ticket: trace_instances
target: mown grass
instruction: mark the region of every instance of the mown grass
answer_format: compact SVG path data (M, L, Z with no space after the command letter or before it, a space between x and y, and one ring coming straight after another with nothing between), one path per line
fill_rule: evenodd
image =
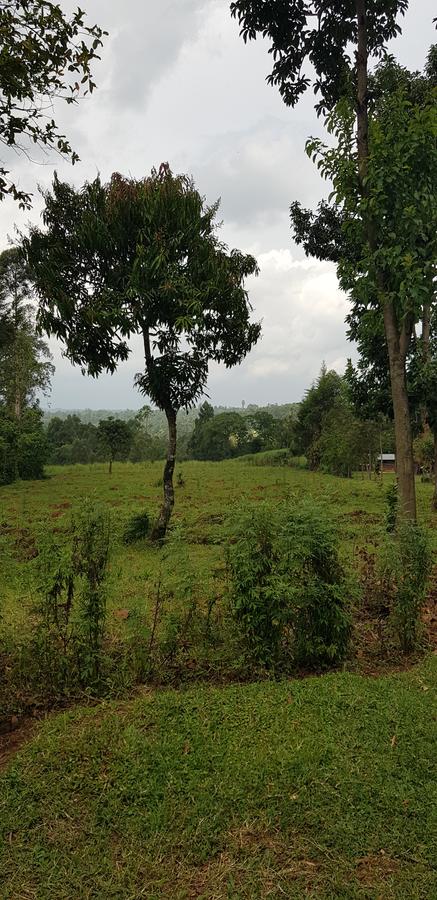
M121 898L154 900L292 898L360 900L432 900L437 896L437 843L436 712L437 660L434 656L407 673L372 679L344 673L296 681L148 692L131 702L77 710L50 718L0 777L0 896L9 899L68 900L72 898Z

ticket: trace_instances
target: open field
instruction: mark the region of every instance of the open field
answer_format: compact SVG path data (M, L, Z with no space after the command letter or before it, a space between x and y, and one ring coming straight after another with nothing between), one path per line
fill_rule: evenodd
M434 900L437 896L436 847L437 843L436 714L437 660L434 656L409 672L372 679L344 673L295 681L146 692L133 702L104 704L96 709L80 709L50 718L0 777L0 897L10 900L71 900L75 898L114 898L158 900L244 900L317 898L321 900Z
M228 519L239 503L269 499L278 500L310 494L327 506L340 528L343 557L352 571L360 565L360 551L378 544L384 527L385 511L385 491L393 476L384 476L383 483L357 475L352 479L343 479L288 466L253 465L253 461L263 462L263 455L248 462L235 460L218 463L185 462L176 468L176 500L169 545L159 550L143 542L127 547L122 541L123 527L132 515L146 509L153 515L160 503L162 463L134 464L115 464L111 478L104 465L49 468L47 480L16 483L0 490L0 584L3 639L12 646L32 625L32 607L35 601L35 541L44 531L53 530L61 537L68 526L71 511L88 497L99 500L109 508L111 516L112 546L108 596L107 632L116 642L128 639L143 626L148 628L155 613L157 593L166 599L159 613L159 631L172 628L176 617L183 618L190 603L208 617L220 624L225 609L226 587L225 551ZM430 512L432 485L417 482L420 521L435 525L437 517ZM211 665L217 670L235 668L235 677L241 677L240 665L231 660L235 648L228 646L216 651ZM210 665L189 658L189 652L183 661L187 673L203 675ZM436 530L431 528L437 548ZM233 643L229 634L226 645Z
M406 659L380 643L377 628L355 597L353 649L342 672L320 676L230 684L266 676L247 667L240 641L227 611L226 549L229 517L240 502L299 497L309 493L326 505L340 527L342 556L349 569L357 569L384 533L386 476L383 485L358 476L345 480L286 466L253 465L263 459L178 465L176 473L176 505L169 541L160 549L143 542L127 547L121 540L127 519L146 508L153 514L160 501L162 464L116 464L111 478L101 465L51 469L46 481L13 484L0 492L1 635L7 654L33 630L37 536L51 529L63 540L72 510L88 497L101 501L111 512L112 548L108 590L107 645L120 669L134 658L138 640L149 649L159 594L156 641L167 647L161 661L163 668L146 684L134 686L142 677L109 680L106 694L115 698L82 708L76 695L64 699L76 707L30 724L5 739L0 754L0 899L10 900L60 900L114 898L122 900L246 900L319 898L325 900L432 900L437 897L436 845L437 841L436 715L437 659L428 635L415 656ZM46 701L29 678L29 693L0 698L4 713L36 710L38 718ZM437 523L430 511L431 485L418 483L420 520L432 526ZM203 679L223 686L199 684Z

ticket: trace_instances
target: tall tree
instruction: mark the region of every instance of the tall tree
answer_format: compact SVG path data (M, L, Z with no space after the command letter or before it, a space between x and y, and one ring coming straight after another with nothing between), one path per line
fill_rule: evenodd
M0 254L0 307L3 311L4 333L4 340L0 342L0 402L4 404L6 414L19 421L24 410L34 404L38 393L49 390L51 376L54 370L50 361L51 355L46 344L36 332L34 310L31 303L33 289L21 250L17 248L12 248Z
M98 179L78 190L55 179L52 193L46 193L45 231L33 227L25 246L40 300L39 319L42 326L63 341L68 357L94 377L106 370L112 372L129 353L128 340L133 333L141 336L144 349L144 371L136 375L136 384L166 416L168 427L168 450L163 479L164 495L161 510L151 536L156 539L164 538L174 502L173 478L177 435L176 420L178 409L192 407L204 391L210 359L230 367L242 361L260 335L260 325L250 323L250 306L244 284L246 277L258 271L254 257L229 249L218 239L216 219L218 203L208 207L188 175L173 175L166 163L153 172L138 182L115 173L107 185Z
M97 25L91 26L85 25L85 13L79 8L70 16L66 15L59 4L43 0L2 0L0 10L0 142L20 153L28 154L36 145L44 150L51 147L74 162L78 160L77 155L50 115L55 99L62 98L69 104L75 103L83 93L92 92L95 87L90 67L98 55L104 33ZM0 167L0 201L8 193L24 208L31 205L31 195L16 186L2 160Z
M311 82L304 72L303 65L307 60L314 65L316 75L314 84L321 97L318 110L332 110L341 97L353 98L356 121L356 177L368 249L367 262L377 268L373 272L383 318L389 358L391 386L395 424L401 514L414 520L416 516L416 505L411 425L409 415L405 365L412 331L411 316L399 317L399 305L385 279L387 266L381 266L378 254L378 225L370 198L368 91L369 57L380 52L385 41L400 31L395 17L406 10L409 1L350 0L347 4L343 0L327 3L316 0L311 3L301 0L285 4L280 0L238 0L230 5L232 13L239 18L245 40L255 38L259 32L269 38L275 62L269 80L278 86L286 103L293 105ZM350 66L348 45L355 44L355 67ZM315 17L315 27L311 27L311 18ZM375 183L373 201L378 190ZM393 129L400 126L392 120Z

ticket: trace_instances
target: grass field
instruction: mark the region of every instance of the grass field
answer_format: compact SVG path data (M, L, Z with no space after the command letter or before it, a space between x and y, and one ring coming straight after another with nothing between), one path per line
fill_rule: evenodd
M371 679L344 673L295 681L146 692L133 702L104 704L95 709L81 709L50 718L0 777L0 896L6 900L60 900L112 898L159 900L256 900L262 898L369 900L434 900L437 896L437 841L436 716L437 661L434 657L407 673Z
M131 516L146 509L153 515L158 508L161 496L162 463L136 464L115 464L112 477L102 465L49 468L47 479L37 482L23 482L2 488L0 492L0 558L1 636L7 647L14 647L33 627L33 609L35 601L35 542L41 533L53 530L61 537L68 528L71 512L88 498L99 500L110 509L112 545L108 590L107 635L115 642L134 642L139 630L150 628L154 617L157 593L166 599L159 613L158 632L171 642L172 634L194 603L203 616L202 628L209 628L210 619L220 630L226 606L225 554L228 519L240 502L297 498L309 493L327 507L340 529L342 554L351 570L358 568L360 551L378 544L384 527L386 488L393 476L384 476L384 483L357 475L352 479L343 479L286 466L262 465L263 457L214 463L188 462L176 466L176 501L169 544L160 549L143 542L127 547L122 541L123 528ZM184 677L214 676L219 681L222 668L226 676L241 678L243 673L231 632L204 651L185 649L181 663ZM432 485L417 482L420 520L432 525L437 522L430 509Z
M352 479L342 479L297 468L254 465L233 460L219 463L185 462L176 469L176 503L172 523L179 533L174 565L169 565L166 553L143 544L127 548L120 540L123 527L131 515L146 509L153 514L158 508L161 496L162 463L134 464L115 464L113 474L110 478L104 465L61 467L49 468L47 480L36 482L21 482L0 489L0 586L5 627L25 624L32 592L32 536L45 529L64 530L68 522L70 509L88 497L101 501L110 508L114 541L111 566L112 582L109 609L125 608L147 613L152 586L165 559L165 575L171 582L172 570L176 580L180 577L180 565L190 566L204 598L221 594L226 520L238 502L299 497L308 493L329 507L330 513L338 521L342 534L344 554L352 560L355 548L375 542L384 524L385 508L384 491L392 476L384 476L384 483L357 475ZM417 483L420 521L437 525L437 515L431 516L430 507L432 485ZM177 478L180 471L185 484L178 487Z
M179 689L143 686L108 686L114 698L85 707L75 705L68 711L25 726L0 758L0 900L65 900L109 898L124 900L246 900L319 898L327 900L437 900L436 655L423 648L412 659L393 658L379 645L374 627L357 610L353 653L341 672L324 676L230 684L255 677L240 658L241 648L226 616L226 549L229 517L240 502L297 498L309 493L328 508L340 528L342 557L350 569L359 567L363 551L376 547L384 530L386 484L357 477L344 480L296 468L268 466L245 460L220 463L183 463L176 470L176 503L169 543L159 550L144 542L128 547L122 541L123 526L134 513L158 509L162 464L116 464L111 478L103 465L50 469L46 481L10 485L0 491L0 637L8 654L33 630L37 535L52 529L63 539L73 509L90 497L103 502L111 511L112 546L108 595L107 639L110 646L130 647L153 620L158 587L166 601L159 615L160 639L166 641L195 601L202 611L200 643L180 642L179 669L163 670L155 683L179 685ZM30 683L30 696L0 697L0 710L41 708L43 702ZM418 483L420 520L433 527L437 523L430 511L431 485ZM205 623L212 608L212 633L206 641ZM219 687L200 683L202 679L225 684Z

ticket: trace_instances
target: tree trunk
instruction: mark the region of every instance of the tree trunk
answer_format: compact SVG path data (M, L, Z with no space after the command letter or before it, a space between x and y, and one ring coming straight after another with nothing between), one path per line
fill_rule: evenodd
M112 456L110 456L109 465L109 475L112 475L112 466L113 460Z
M391 301L386 301L384 305L384 321L388 350L395 430L396 458L396 467L399 492L399 518L416 521L416 504L415 481L412 439L412 433L405 367L407 353L412 331L412 324L404 322L400 336L394 308Z
M432 502L432 508L437 511L437 428L435 428L433 432L434 442L434 490Z
M395 426L396 459L400 504L400 516L416 521L416 503L411 421L406 383L406 358L414 323L405 321L400 332L393 304L384 300L383 272L377 272L377 280L384 313L384 322L389 358L392 397ZM358 173L362 195L366 196L368 192L365 181L368 171L369 143L368 112L368 52L366 6L367 0L356 0L357 40L356 64L357 70L357 139ZM370 249L377 250L377 239L375 224L369 215L367 222L367 232Z
M151 534L152 541L161 541L164 539L171 515L174 504L174 495L173 476L175 465L177 435L176 420L176 411L170 407L165 409L165 412L168 424L168 444L167 457L164 469L163 478L163 501L159 515Z

